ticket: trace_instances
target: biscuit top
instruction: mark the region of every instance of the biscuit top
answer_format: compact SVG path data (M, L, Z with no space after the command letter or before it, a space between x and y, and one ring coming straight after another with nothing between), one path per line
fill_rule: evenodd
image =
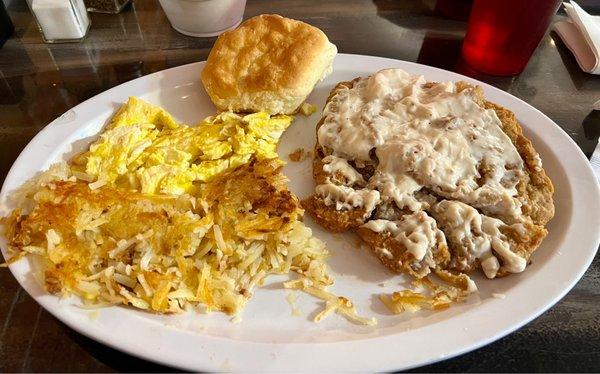
M282 17L278 15L260 15L247 20L234 30L226 32L219 37L210 53L202 75L202 80L209 93L223 99L234 97L246 93L272 91L291 90L290 95L295 95L295 91L310 91L316 80L311 77L315 71L323 71L324 67L323 54L332 46L325 34L317 28L303 22Z

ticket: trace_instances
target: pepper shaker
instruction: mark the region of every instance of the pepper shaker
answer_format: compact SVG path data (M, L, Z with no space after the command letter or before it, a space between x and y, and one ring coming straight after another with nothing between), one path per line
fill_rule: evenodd
M92 12L103 13L111 13L115 14L120 12L126 5L130 3L131 0L84 0L86 6L88 11Z

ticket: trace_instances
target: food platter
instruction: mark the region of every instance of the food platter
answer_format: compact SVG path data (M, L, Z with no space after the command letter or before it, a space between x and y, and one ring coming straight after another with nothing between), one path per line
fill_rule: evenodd
M339 316L333 316L318 324L311 321L322 302L303 294L296 294L300 316L293 316L279 277L269 278L265 286L255 292L238 324L221 313L161 316L122 307L112 307L94 311L79 307L77 298L62 299L46 294L33 275L36 264L27 259L9 266L18 281L46 310L77 331L110 346L139 357L187 370L246 370L250 371L313 370L399 370L434 362L466 352L491 342L517 329L549 308L568 292L587 269L598 248L600 233L588 228L600 226L600 193L597 182L587 160L574 142L549 118L524 102L496 88L454 73L418 64L376 57L341 54L335 58L333 73L316 87L307 101L321 109L329 92L337 82L371 74L382 68L397 67L414 74L422 74L430 81L464 80L482 86L488 99L513 111L536 148L555 187L556 216L548 225L549 234L532 258L532 262L525 272L492 281L475 275L480 292L444 311L391 315L377 298L378 294L399 289L405 279L387 272L360 244L355 236L328 233L306 218L315 236L325 241L332 253L328 262L335 278L334 292L352 299L361 315L376 316L380 323L376 327L354 325ZM194 124L215 111L198 78L204 63L195 63L155 73L115 87L75 107L54 121L36 136L18 158L5 180L0 197L1 201L34 174L85 149L120 104L130 96L137 96L164 108L185 123ZM318 112L308 117L299 115L280 140L279 154L286 161L288 154L300 147L310 150L314 145ZM302 199L314 189L310 160L289 163L283 168L291 190ZM5 256L5 243L0 241Z

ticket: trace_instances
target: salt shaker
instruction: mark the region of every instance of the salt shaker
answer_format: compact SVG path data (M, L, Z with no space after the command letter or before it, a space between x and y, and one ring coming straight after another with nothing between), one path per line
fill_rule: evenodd
M90 23L85 4L82 0L27 0L30 8L37 22L44 41L50 43L80 41L85 37L89 29Z

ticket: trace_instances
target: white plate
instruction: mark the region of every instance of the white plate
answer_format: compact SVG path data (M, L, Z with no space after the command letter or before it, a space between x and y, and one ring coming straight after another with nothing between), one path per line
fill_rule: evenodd
M361 249L353 235L333 235L323 231L308 218L307 223L318 237L324 240L333 253L329 262L337 281L332 290L353 300L362 314L376 316L380 322L377 327L356 326L335 315L316 325L310 320L321 306L320 302L305 294L297 294L303 317L294 317L279 283L283 278L272 278L266 287L258 290L246 309L241 323L235 324L222 314L201 315L159 316L122 307L103 309L95 321L88 312L75 306L77 300L63 300L46 294L31 276L31 263L25 259L10 266L11 271L27 292L48 311L78 332L115 348L146 359L189 370L301 371L324 370L363 370L376 371L404 369L455 356L489 343L519 328L549 308L568 292L587 269L599 245L600 209L599 187L588 162L576 144L550 119L524 102L496 88L457 74L418 64L382 58L340 54L336 59L333 73L315 89L308 101L322 107L329 92L335 83L370 74L382 68L399 67L432 81L463 80L482 85L488 99L513 110L538 151L555 186L556 215L548 227L550 233L532 259L532 263L524 273L490 281L477 276L480 293L445 311L398 315L390 315L376 297L380 293L397 289L403 278L389 274L366 250ZM116 108L130 96L137 96L164 107L182 121L193 124L215 111L198 80L203 63L195 63L155 73L115 87L75 107L50 124L33 139L14 164L5 181L0 198L4 197L36 172L87 146ZM287 154L298 147L313 148L318 112L307 118L299 115L282 138L279 152L285 160ZM290 190L305 198L313 188L310 160L300 163L289 163L283 172L290 178ZM492 298L491 293L505 293L505 299Z

